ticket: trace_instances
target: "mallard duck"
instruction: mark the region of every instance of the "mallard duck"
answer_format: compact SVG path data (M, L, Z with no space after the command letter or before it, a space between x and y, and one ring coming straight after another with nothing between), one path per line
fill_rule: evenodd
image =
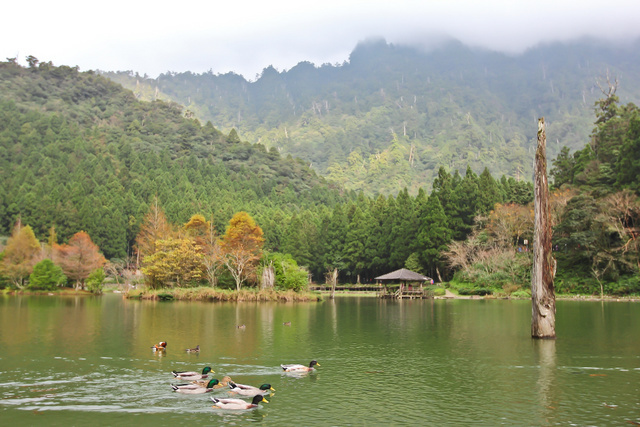
M201 374L194 371L172 371L172 373L176 379L189 380L199 380L204 379L208 377L207 373L216 373L208 366L203 369Z
M195 348L188 348L187 347L186 352L195 353L199 352L200 350L200 348L198 344Z
M166 350L167 344L167 342L159 342L159 343L154 345L151 347L154 352L157 351L162 351Z
M255 387L247 385L239 384L230 381L229 384L232 393L236 393L245 396L254 396L258 394L263 395L271 392L276 390L272 388L271 384L263 384L259 387Z
M321 366L316 360L312 360L309 364L309 366L307 366L299 364L283 364L281 365L282 369L286 372L309 372L315 370L314 366L317 365L317 366Z
M262 395L255 395L251 402L248 402L241 399L236 399L230 398L224 399L220 399L213 397L210 398L214 403L215 407L222 409L237 410L243 410L250 409L258 407L258 404L262 402L269 403Z
M210 392L215 389L213 388L220 383L217 379L212 379L206 384L205 388L195 384L185 384L171 385L172 389L176 392L187 394L200 394Z
M242 325L237 325L235 326L239 329L246 329L246 325L244 324L240 324Z
M226 376L221 379L218 384L214 385L214 389L226 388L232 380L229 376ZM197 380L190 383L195 384L196 384L201 387L206 387L209 381L205 380Z
M283 322L283 325L286 326L291 326L291 321L286 321L288 322Z

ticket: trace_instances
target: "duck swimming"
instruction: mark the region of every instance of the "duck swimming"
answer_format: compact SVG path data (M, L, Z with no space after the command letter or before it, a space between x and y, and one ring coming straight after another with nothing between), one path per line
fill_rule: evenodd
M222 378L219 383L213 386L214 389L226 388L232 380L229 376L226 376ZM196 384L201 387L206 387L209 381L205 380L197 380L190 383L195 384Z
M309 364L309 366L307 366L299 364L283 364L281 365L282 369L286 372L310 372L315 370L314 366L317 365L317 366L321 366L316 360L312 360Z
M259 387L255 387L247 385L239 384L232 382L228 382L232 393L236 393L245 396L265 395L271 392L276 390L272 388L271 384L263 384Z
M171 385L174 391L185 394L201 394L213 391L215 386L219 384L219 381L216 379L211 379L204 388L196 384L187 384Z
M176 379L189 380L199 380L207 378L209 373L216 373L210 369L212 368L208 366L203 369L201 374L197 372L193 371L172 371L172 373Z
M162 351L166 350L167 344L167 342L160 342L151 347L154 352L157 351Z
M241 399L234 399L230 398L226 399L220 399L213 397L210 398L214 403L215 407L222 409L237 410L243 410L250 409L258 407L258 404L262 402L269 403L262 395L255 395L251 402L248 402Z
M187 347L186 352L195 353L200 352L200 348L198 344L195 348L188 348Z

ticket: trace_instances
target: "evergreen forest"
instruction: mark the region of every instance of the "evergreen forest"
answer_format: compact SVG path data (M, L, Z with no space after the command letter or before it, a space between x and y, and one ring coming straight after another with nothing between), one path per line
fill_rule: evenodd
M470 48L452 40L429 49L389 44L382 39L359 43L345 63L316 65L304 61L290 69L280 71L268 66L252 81L233 73L215 74L213 70L203 74L167 72L156 77L142 76L132 71L102 73L133 91L140 100L174 100L204 122L209 121L226 133L235 130L241 138L305 160L313 169L350 189L370 195L396 195L406 187L414 197L420 188L430 188L441 166L463 173L468 165L479 174L486 166L493 176L530 180L538 117L545 116L549 133L548 156L553 159L565 145L572 150L580 150L589 138L594 113L593 106L606 88L608 77L621 80L618 95L624 103L640 101L640 63L637 58L638 41L624 46L589 40L543 45L512 55Z

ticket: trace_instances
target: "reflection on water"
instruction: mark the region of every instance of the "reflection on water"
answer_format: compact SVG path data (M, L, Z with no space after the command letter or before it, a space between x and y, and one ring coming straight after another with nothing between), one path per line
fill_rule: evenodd
M555 400L554 394L556 370L556 351L554 339L534 339L533 343L538 353L539 375L536 389L539 401L539 407L542 412L541 419L548 423L553 414L557 404Z
M385 301L374 298L340 297L320 303L205 303L128 301L112 294L101 297L0 297L0 410L3 423L62 425L99 424L148 425L263 422L272 425L431 425L454 424L512 425L606 425L639 422L640 406L640 311L637 304L619 303L557 302L557 340L531 340L529 301ZM233 413L213 410L209 395L184 395L172 392L172 370L199 370L210 365L219 379L228 374L236 382L255 385L271 383L277 391L256 410ZM322 364L311 374L293 375L281 371L280 363L307 363L314 358ZM169 342L165 352L153 353L150 346L161 341ZM185 351L200 344L199 354ZM224 397L227 389L213 392Z

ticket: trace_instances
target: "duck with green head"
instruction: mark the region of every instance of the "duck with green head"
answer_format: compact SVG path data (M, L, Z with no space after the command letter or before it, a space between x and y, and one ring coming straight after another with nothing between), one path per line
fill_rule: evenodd
M232 380L229 376L224 376L221 381L212 388L216 389L223 388L227 388ZM205 380L196 380L191 382L192 384L196 384L201 387L206 387L209 381Z
M282 369L286 372L310 372L315 370L315 365L320 366L320 365L316 360L312 360L309 365L310 366L306 366L301 364L283 364L281 365Z
M210 369L212 368L208 366L203 369L201 374L197 372L193 371L172 371L173 376L177 379L186 380L199 380L207 378L209 373L216 373Z
M219 381L216 379L212 379L207 383L206 387L201 387L196 384L185 384L171 385L173 391L185 394L201 394L213 391L215 386L219 384Z
M210 398L214 403L214 408L233 410L243 410L257 408L259 403L263 402L268 403L268 401L261 395L255 395L251 402L248 402L241 399L236 399L230 398L224 399L220 399L213 397Z
M242 384L238 384L231 381L229 384L232 393L241 394L239 395L247 396L264 395L275 391L270 384L263 384L259 387L256 387Z

